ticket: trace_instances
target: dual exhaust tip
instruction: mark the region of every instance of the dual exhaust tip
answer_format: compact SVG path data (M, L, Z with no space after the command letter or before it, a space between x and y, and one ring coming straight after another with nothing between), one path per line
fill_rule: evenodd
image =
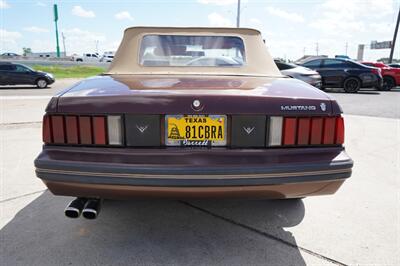
M75 198L77 199L72 200L67 206L64 212L67 217L72 218L79 218L81 214L85 218L91 220L93 220L97 218L100 212L101 206L101 199L100 199Z

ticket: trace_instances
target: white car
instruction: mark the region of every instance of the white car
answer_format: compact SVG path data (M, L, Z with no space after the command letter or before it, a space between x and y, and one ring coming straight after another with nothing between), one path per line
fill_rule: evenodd
M99 55L96 53L85 53L81 56L75 56L73 57L73 61L80 62L99 62Z
M211 65L222 66L239 66L243 63L232 58L224 56L218 56L214 57L208 56L203 56L194 59L186 63L187 66L207 66Z
M108 55L104 54L100 59L100 62L104 62L111 63L113 61L114 57L114 55L106 54Z

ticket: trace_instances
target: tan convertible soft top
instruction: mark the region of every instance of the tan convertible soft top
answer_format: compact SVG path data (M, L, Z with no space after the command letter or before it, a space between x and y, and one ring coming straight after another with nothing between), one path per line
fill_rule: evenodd
M185 28L175 27L132 27L126 29L121 43L116 53L113 61L106 74L180 74L203 75L235 75L258 76L281 76L281 75L266 47L258 30L245 28L205 28L189 27ZM139 64L139 54L140 44L143 37L150 34L153 35L178 35L201 36L228 36L239 37L244 41L246 62L242 67L220 67L176 66L143 66Z

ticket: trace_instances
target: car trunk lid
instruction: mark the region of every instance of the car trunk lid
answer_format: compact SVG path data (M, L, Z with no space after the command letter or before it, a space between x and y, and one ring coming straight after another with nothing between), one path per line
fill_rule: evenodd
M309 85L299 80L284 78L221 76L188 76L162 75L158 76L142 75L114 75L112 76L104 76L87 79L70 88L59 95L57 111L63 113L77 112L84 113L108 113L169 114L238 114L299 115L327 115L339 112L338 108L332 107L332 100L328 95ZM194 100L199 100L202 108L196 110L193 106Z

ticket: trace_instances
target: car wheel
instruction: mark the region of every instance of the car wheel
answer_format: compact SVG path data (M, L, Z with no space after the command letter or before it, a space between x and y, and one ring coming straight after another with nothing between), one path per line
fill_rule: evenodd
M75 61L79 62L83 62L83 60L82 59L78 59Z
M352 77L349 78L347 78L344 82L343 87L345 91L345 92L350 93L357 93L361 86L361 83L359 79Z
M38 79L36 82L37 87L40 88L46 88L48 84L48 82L44 79Z
M383 80L383 84L381 90L386 91L388 91L396 87L395 80L391 77L384 77Z

